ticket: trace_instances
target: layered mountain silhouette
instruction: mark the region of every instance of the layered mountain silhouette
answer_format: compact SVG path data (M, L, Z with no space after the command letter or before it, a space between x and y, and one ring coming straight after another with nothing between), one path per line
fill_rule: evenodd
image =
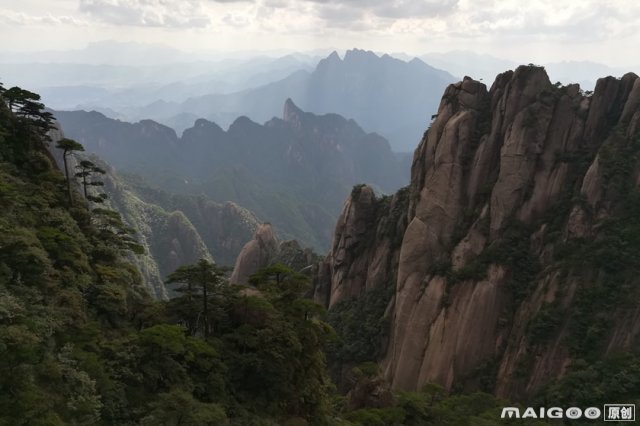
M355 120L368 130L377 132L388 139L394 151L409 151L415 148L430 117L436 111L440 95L448 84L457 79L447 72L436 69L417 59L406 62L387 55L379 56L369 51L354 49L346 52L343 59L335 52L321 60L313 71L298 71L281 80L252 89L229 94L212 94L191 98L181 103L165 102L156 102L136 111L137 117L147 117L167 123L177 122L174 117L181 114L189 114L214 120L223 126L229 124L230 117L245 115L256 121L264 121L275 115L286 98L291 98L305 110L316 113L336 113Z
M200 194L216 201L233 201L255 213L261 221L271 221L286 239L296 238L304 245L325 251L331 242L331 234L340 206L354 184L367 182L382 192L394 191L408 181L408 172L402 169L403 161L392 152L387 140L375 133L366 133L355 121L346 119L336 114L316 115L302 111L289 99L284 104L283 119L274 118L262 125L241 116L225 131L215 123L200 119L179 138L172 129L150 120L133 124L111 119L97 112L57 112L56 116L68 136L81 142L87 150L105 159L118 170L142 176L151 184L177 194Z

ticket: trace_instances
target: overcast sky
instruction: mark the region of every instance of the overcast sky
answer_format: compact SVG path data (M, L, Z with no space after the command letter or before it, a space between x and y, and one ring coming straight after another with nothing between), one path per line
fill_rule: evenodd
M188 51L281 50L309 50L321 48L348 48L355 47L388 52L404 52L417 55L429 52L465 49L523 62L546 62L566 60L590 60L620 67L639 63L637 52L640 45L640 1L633 0L307 0L0 0L0 50L60 50L84 47L89 41L112 40L162 43Z

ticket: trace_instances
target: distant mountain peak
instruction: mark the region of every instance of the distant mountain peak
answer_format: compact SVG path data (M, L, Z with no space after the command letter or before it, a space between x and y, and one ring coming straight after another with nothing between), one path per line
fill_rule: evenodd
M354 49L347 50L345 54L344 61L356 60L369 59L380 59L375 53L371 51L354 48Z
M326 59L328 61L341 61L341 59L337 52L337 51L334 50Z
M237 118L233 122L229 127L228 132L233 133L238 131L242 131L242 129L248 129L253 127L260 126L259 124L253 121L247 116L241 116Z
M299 116L304 112L297 106L295 104L291 98L288 98L285 102L283 112L283 120L286 122L291 122L298 121Z
M209 131L215 131L216 133L220 133L224 132L222 128L216 123L206 119L202 118L199 118L195 120L195 121L192 128L195 129L199 129Z

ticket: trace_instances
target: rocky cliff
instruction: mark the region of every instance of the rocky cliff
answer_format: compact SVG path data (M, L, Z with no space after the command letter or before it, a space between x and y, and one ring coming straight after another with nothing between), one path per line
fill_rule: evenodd
M230 280L234 284L247 284L250 276L259 270L273 264L280 263L289 267L296 271L307 273L311 275L318 260L318 256L310 249L303 249L296 240L280 241L276 236L274 229L270 223L264 223L258 227L252 240L245 244L237 258Z
M577 359L596 360L620 351L637 349L640 318L638 309L640 264L635 253L640 249L640 221L635 217L640 205L640 80L635 74L600 79L593 94L584 94L577 85L552 84L542 67L523 66L499 75L491 88L469 78L447 87L434 120L415 151L408 194L399 193L391 200L403 213L382 210L370 189L363 188L348 199L337 226L331 252L318 270L316 297L331 307L338 301L389 281L396 289L386 313L390 323L386 354L381 361L385 378L397 389L417 389L427 382L437 382L449 389L485 389L513 399L531 398L547 384L570 371ZM381 222L404 234L397 244L380 237Z
M373 189L365 185L355 186L339 217L331 250L326 258L320 263L316 277L314 299L319 303L332 308L336 303L352 297L358 297L368 290L395 285L400 245L406 228L406 213L408 206L408 189L404 188L392 196L376 196Z

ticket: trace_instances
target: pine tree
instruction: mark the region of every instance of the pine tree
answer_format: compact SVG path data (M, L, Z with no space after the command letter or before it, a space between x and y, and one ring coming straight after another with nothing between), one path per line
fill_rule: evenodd
M88 194L88 186L104 186L104 182L93 179L88 180L88 178L92 178L97 174L106 174L105 170L97 166L92 162L88 160L82 160L76 167L79 171L75 173L75 177L82 179L83 190L85 199L97 203L103 203L107 196L105 193L101 193L96 196Z
M64 138L57 143L56 147L63 150L63 159L67 184L67 189L69 205L73 205L72 195L71 184L68 167L68 162L67 157L76 151L84 151L84 147L79 143L72 139Z
M199 320L201 314L203 321L203 333L205 338L209 336L214 324L212 324L212 308L209 303L222 293L222 289L227 283L224 269L204 259L200 259L198 263L190 265L184 265L168 276L167 283L179 285L173 290L179 293L183 293L186 300L177 300L174 304L178 308L185 305L189 308L194 309L199 309L194 302L199 298L202 303L201 311L183 312L186 316L184 319L191 334L197 333Z

